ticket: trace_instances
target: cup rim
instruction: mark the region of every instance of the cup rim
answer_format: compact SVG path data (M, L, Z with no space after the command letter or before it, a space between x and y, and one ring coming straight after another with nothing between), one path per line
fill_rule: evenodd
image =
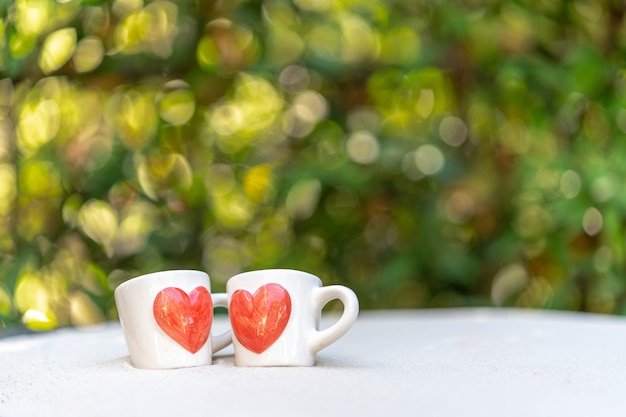
M209 275L205 272L200 270L186 269L172 269L168 270L155 271L148 273L135 276L121 283L115 288L114 292L127 287L138 284L146 280L153 279L156 277L163 276L178 274L182 273L186 274L201 275L205 276L209 279Z
M235 275L228 279L227 283L227 287L231 285L237 281L244 279L249 276L258 275L262 275L274 273L286 274L287 273L294 273L308 278L313 280L321 285L323 284L322 280L317 276L309 272L304 271L296 269L284 268L269 268L267 269L259 269L242 272Z

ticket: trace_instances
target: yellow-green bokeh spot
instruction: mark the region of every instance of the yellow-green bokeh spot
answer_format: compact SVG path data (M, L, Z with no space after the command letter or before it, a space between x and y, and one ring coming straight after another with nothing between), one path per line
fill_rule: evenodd
M196 58L199 65L202 69L208 72L213 72L216 68L220 61L220 54L216 44L213 38L207 35L202 38L198 43L196 51Z
M195 108L195 98L192 92L186 89L180 89L165 94L162 98L159 104L159 114L165 121L173 125L182 125L188 122L194 114Z
M293 234L291 221L285 210L279 210L272 215L265 217L260 224L258 229L251 238L252 254L254 252L255 260L261 264L265 263L269 265L279 260L288 250L289 246L293 239Z
M302 180L293 185L288 194L285 203L287 212L291 218L303 220L307 219L313 214L317 207L322 189L320 181L316 179L310 179L306 180Z
M113 52L118 52L129 55L144 52L150 53L166 59L172 53L174 41L178 31L176 24L178 13L178 8L176 4L168 1L157 1L151 2L144 7L142 1L117 1L113 7L115 13L122 16L112 35L113 45Z
M41 34L46 29L50 22L53 12L54 2L47 0L17 0L14 5L14 13L13 18L15 26L17 32L31 38L35 38Z
M10 210L14 203L17 193L15 168L10 164L4 163L0 165L0 215L3 216L9 214Z
M105 316L92 299L83 292L76 291L69 295L69 308L71 324L75 326L84 326L99 323L105 320Z
M63 204L61 212L62 216L64 222L71 227L76 227L78 219L78 215L83 204L83 200L80 194L73 194L68 196Z
M14 297L15 305L19 312L23 313L31 308L46 309L48 308L48 292L44 285L36 274L27 272L20 276L15 288Z
M294 0L294 3L300 8L304 10L312 11L322 13L326 13L338 8L340 3L333 0Z
M380 40L377 32L373 31L368 23L357 15L347 14L340 21L342 32L342 47L341 58L344 63L355 63L373 60L379 57L380 51Z
M233 229L239 229L248 225L251 221L253 217L254 211L247 198L239 192L233 190L233 192L229 193L215 195L213 201L213 209L217 222L226 227Z
M118 256L125 256L140 252L144 249L150 233L157 227L157 219L158 209L148 202L140 201L133 204L123 210L120 221L115 240L115 254Z
M11 296L7 290L1 285L0 286L0 315L7 315L11 312L13 307L12 303Z
M421 41L417 33L409 27L404 27L400 26L392 29L382 37L381 60L387 64L398 65L410 65L415 63L419 57L421 46Z
M143 36L148 29L150 16L146 13L142 13L141 11L137 11L128 14L123 18L119 24L115 26L115 30L113 38L114 42L115 50L125 54L134 54L141 51L142 47Z
M217 134L217 145L225 152L236 152L253 145L262 145L261 141L267 139L272 128L281 114L284 104L283 98L272 84L262 78L247 74L240 74L231 99L214 107L208 115L209 128Z
M341 64L351 65L374 60L380 55L380 41L378 33L372 30L369 24L356 14L342 13L329 20L313 25L305 37L308 52L314 57L332 65Z
M36 45L36 38L20 34L21 33L12 32L9 36L9 48L11 55L14 59L23 59L30 54Z
M38 62L39 66L44 73L48 74L57 70L67 63L74 53L76 46L77 38L76 29L72 28L64 28L56 31L47 36L44 42L40 53Z
M36 309L29 309L22 315L22 323L28 328L32 330L39 331L46 331L51 330L57 327L57 318L54 312L49 309L44 311Z
M300 35L296 32L280 26L273 26L269 32L265 45L267 61L278 67L283 67L291 63L298 61L305 49L305 44Z
M115 94L107 103L107 120L116 127L124 145L130 149L135 150L143 148L156 134L158 118L154 97L154 93L150 91L129 91L122 94Z
M28 155L32 154L55 137L59 130L61 122L60 117L60 109L58 104L55 100L47 99L43 99L37 103L30 103L24 106L19 114L18 125L16 130L17 136L17 144L18 148L23 154Z
M391 69L377 72L368 79L367 89L376 104L376 109L386 119L384 128L395 131L402 131L415 128L415 124L439 114L446 112L454 112L454 96L450 80L439 68L427 67L408 72Z
M177 18L178 20L178 6L174 2L158 0L147 4L142 13L148 17L144 19L148 24L144 31L143 35L144 50L162 58L167 58L172 54L175 39L178 33Z
M22 168L19 172L18 180L19 190L23 196L35 198L58 197L62 194L61 177L57 168L51 163L47 161L35 161L31 160L25 162Z
M16 230L19 236L25 240L30 242L39 236L45 233L47 228L55 224L51 220L56 208L46 202L41 200L31 199L24 197L18 197L18 208L20 215L16 222Z
M0 49L4 49L4 48L6 44L6 24L4 20L0 20Z
M266 200L273 192L273 184L272 171L269 165L263 164L251 168L246 174L243 181L243 188L246 195L251 202L257 203Z
M77 44L73 59L74 68L77 72L82 73L92 71L100 65L103 59L105 50L102 41L97 36L89 36L84 38Z
M137 175L140 185L147 196L154 200L160 195L173 188L177 188L181 190L186 190L191 186L193 179L193 173L190 165L185 156L175 153L164 155L152 155L146 158L140 157L136 158L137 171Z
M225 283L229 277L234 275L242 271L242 266L249 265L251 260L250 258L251 252L247 250L244 243L241 239L237 239L226 234L224 235L212 233L208 233L204 236L203 249L203 262L212 272L212 279Z
M22 321L24 325L33 330L40 331L54 329L57 325L57 318L51 307L51 291L46 286L39 275L31 272L25 272L19 279L15 289L14 300L15 306L22 315Z
M88 200L81 208L78 215L78 225L84 233L96 242L102 245L107 255L111 256L113 253L113 244L118 228L118 216L115 210L109 204L104 201L98 200Z

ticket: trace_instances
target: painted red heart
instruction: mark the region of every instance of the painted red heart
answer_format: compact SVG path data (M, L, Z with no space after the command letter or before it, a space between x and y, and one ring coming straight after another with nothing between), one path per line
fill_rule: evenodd
M229 308L232 328L237 340L247 349L256 353L261 353L268 349L282 334L289 320L291 312L291 299L288 292L281 286L275 283L270 283L260 287L253 295L245 290L237 290L232 294Z
M208 339L213 317L213 304L211 296L206 288L199 286L192 290L189 295L179 288L173 287L166 288L159 292L153 301L153 314L158 325L167 335L191 353L195 353L201 349Z

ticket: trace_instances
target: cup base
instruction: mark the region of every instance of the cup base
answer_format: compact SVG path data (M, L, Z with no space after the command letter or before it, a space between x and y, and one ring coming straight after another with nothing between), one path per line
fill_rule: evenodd
M250 361L240 360L238 361L235 357L235 366L240 367L311 367L317 365L315 360L303 362L301 361L282 361L278 362L272 361Z

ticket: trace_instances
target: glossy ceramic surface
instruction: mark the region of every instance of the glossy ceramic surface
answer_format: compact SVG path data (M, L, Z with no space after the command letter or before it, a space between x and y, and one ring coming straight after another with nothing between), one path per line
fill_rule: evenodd
M118 286L115 291L115 299L131 362L134 367L149 369L164 369L208 365L212 363L212 354L231 343L231 331L218 335L212 335L213 308L217 306L227 307L227 294L210 294L210 277L202 271L173 270L153 273L134 278Z
M272 269L247 272L234 276L227 283L227 291L229 299L229 316L233 331L233 344L235 352L235 365L240 366L314 366L317 352L335 341L347 332L358 316L358 300L353 291L346 287L339 285L323 287L320 278L302 271L283 269ZM320 331L319 324L323 306L333 299L339 299L344 305L344 310L340 318L329 328Z

